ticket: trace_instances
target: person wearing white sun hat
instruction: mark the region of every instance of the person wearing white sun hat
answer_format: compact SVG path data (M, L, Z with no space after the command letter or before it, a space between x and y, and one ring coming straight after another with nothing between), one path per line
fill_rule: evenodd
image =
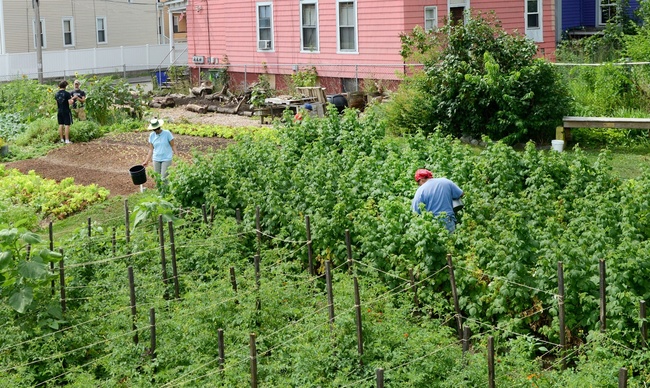
M153 131L149 136L148 142L149 150L145 159L142 165L146 167L151 159L153 162L155 172L161 175L162 179L165 180L167 176L167 170L172 162L173 155L177 153L176 147L172 133L168 130L162 128L164 121L156 118L152 118L149 123L148 129Z

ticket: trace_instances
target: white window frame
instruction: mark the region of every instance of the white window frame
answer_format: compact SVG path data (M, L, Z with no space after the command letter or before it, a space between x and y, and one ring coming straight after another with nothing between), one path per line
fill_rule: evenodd
M524 0L524 7L525 9L524 16L525 34L527 37L535 42L543 42L543 0L535 0L537 3L537 10L531 10L528 8L529 4L529 0ZM528 22L528 16L535 14L538 16L538 27L529 27Z
M301 27L300 36L301 52L311 52L309 53L319 52L319 19L318 4L318 0L301 0L300 5L300 29ZM303 25L303 10L305 5L313 5L315 9L315 26L307 26ZM306 28L315 29L315 47L311 48L309 47L305 47L304 36L304 29Z
M437 6L425 6L424 9L424 27L425 31L436 30L438 27L438 13ZM427 15L427 11L433 11L433 17L428 19ZM429 24L430 26L427 25Z
M74 17L63 17L62 20L62 32L63 46L66 47L74 47L75 45L74 21ZM70 33L70 39L71 43L70 44L66 44L66 34L67 34L65 26L66 26L66 22L69 22L70 28L69 35Z
M608 8L614 8L614 14L615 16L617 9L616 11L617 4L616 0L611 1L606 4L603 4L603 0L596 0L597 25L600 26L604 26L608 23L607 22L602 20L602 14L603 8L607 7Z
M106 44L108 43L107 32L107 19L104 15L100 17L96 17L96 23L95 28L96 40L97 44ZM99 40L99 33L100 31L98 27L97 22L100 20L104 21L103 22L103 26L104 40L102 41Z
M256 17L257 49L258 52L273 52L275 47L274 42L274 33L273 10L273 2L257 2L256 5ZM260 7L267 7L268 5L270 12L270 27L260 27ZM260 42L262 41L260 32L261 28L266 28L270 29L270 37L271 35L270 43L270 47L267 49L260 48Z
M40 22L41 20L41 25L42 45L42 49L46 49L47 47L46 30L45 19L41 17ZM37 47L36 24L36 20L32 18L33 38L33 46L35 50Z
M451 19L451 10L452 8L463 7L463 14L464 12L463 20L463 24L467 23L467 16L466 12L470 9L470 0L448 0L447 9L447 17Z
M336 24L337 30L337 53L342 54L358 54L358 19L357 4L357 0L336 0ZM354 16L354 24L350 26L340 26L340 9L342 3L352 3ZM354 28L354 49L341 49L341 29L344 28L350 28L350 27Z

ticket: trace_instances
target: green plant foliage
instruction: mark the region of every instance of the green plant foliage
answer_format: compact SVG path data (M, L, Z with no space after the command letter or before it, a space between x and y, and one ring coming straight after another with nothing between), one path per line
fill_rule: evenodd
M172 131L177 134L204 137L220 137L230 139L234 139L243 136L255 134L257 136L273 136L274 131L272 128L260 127L235 127L220 125L196 124L187 124L181 123L179 124L173 124Z
M318 78L318 74L316 68L312 66L307 68L300 69L292 74L291 75L291 79L295 87L313 87L317 85Z
M99 124L104 125L119 121L126 116L130 116L134 118L141 119L147 104L142 99L142 89L132 93L131 86L125 79L117 79L113 77L100 77L94 76L84 80L84 85L87 96L85 106L88 117L94 120Z
M49 284L53 276L49 270L48 263L53 262L59 262L61 254L44 249L33 249L27 250L26 247L41 243L40 236L30 232L14 228L0 230L0 278L2 285L0 289L0 294L8 305L22 315L31 306L35 295L44 290L50 292Z
M269 76L267 67L265 63L263 63L264 69L264 73L258 75L258 81L252 86L251 90L251 94L250 103L255 107L261 107L265 105L265 99L273 96L274 92L271 88Z
M554 133L554 129L568 110L568 95L559 75L552 65L543 59L535 59L537 46L526 37L507 33L495 18L488 19L481 14L467 15L467 22L461 25L450 23L436 31L425 31L417 26L410 34L402 36L402 54L405 59L415 57L422 58L425 65L426 82L411 83L423 97L416 99L417 108L408 107L408 98L397 99L398 103L404 104L405 115L396 123L388 123L394 127L407 125L403 128L392 129L398 132L405 131L412 133L421 130L428 133L438 130L455 136L468 135L478 138L484 135L510 143L531 139L548 140ZM415 110L432 112L427 115L433 119L421 126L422 117L408 113ZM394 117L402 106L392 107Z
M4 113L16 113L21 118L15 122L26 124L40 118L48 116L56 111L56 105L53 96L57 88L50 86L41 84L36 80L31 80L26 78L22 78L17 80L6 83L0 84L0 111Z
M4 165L0 163L0 201L7 208L13 205L21 205L28 206L32 212L42 218L63 218L83 209L89 204L104 200L108 195L108 190L93 185L87 186L75 185L73 178L67 178L58 183L53 180L41 178L32 171L25 175L14 169L5 169Z

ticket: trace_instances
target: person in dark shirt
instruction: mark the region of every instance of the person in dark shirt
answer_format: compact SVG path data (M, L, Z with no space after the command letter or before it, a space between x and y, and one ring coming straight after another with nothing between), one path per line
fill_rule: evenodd
M74 88L71 93L73 100L72 109L76 112L76 116L78 120L82 121L86 120L85 108L84 107L86 99L86 92L80 89L80 80L75 80L73 84Z
M64 80L59 83L59 89L54 96L57 102L58 111L57 116L59 127L60 143L70 144L69 135L69 130L72 123L72 115L70 107L74 101L71 94L65 90L67 89L68 82Z

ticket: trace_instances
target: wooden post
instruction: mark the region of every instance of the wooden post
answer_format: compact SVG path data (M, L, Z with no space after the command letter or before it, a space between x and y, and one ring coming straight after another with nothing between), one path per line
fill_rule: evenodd
M158 222L159 240L161 260L162 274L163 280L162 278L164 284L167 285L168 277L167 272L165 252L164 239L164 235L163 222L162 215L159 215ZM167 290L165 286L165 299L167 299Z
M87 224L88 236L90 239L91 235L91 217L88 217Z
M241 218L241 212L239 208L236 208L235 213L236 221L238 225L241 224L242 219Z
M261 310L261 301L259 293L260 285L260 258L259 254L256 254L254 258L255 275L256 283L256 288L257 292L256 299L256 310Z
M415 283L415 278L414 273L412 268L410 268L409 271L410 281L411 285L411 289L413 293L413 302L416 310L419 309L419 301L417 293L417 286Z
M488 339L488 388L495 388L495 380L494 357L494 340L493 336L489 336Z
M641 329L642 345L645 347L649 346L648 345L647 332L646 311L646 304L644 300L640 300L640 309Z
M220 371L223 371L224 367L225 357L225 350L223 333L223 329L218 329L218 341L219 363L219 367Z
M377 388L384 388L384 369L380 368L379 367L376 371L376 373L377 385L376 383Z
M458 338L461 339L462 337L462 318L461 311L459 305L459 300L455 280L454 269L452 261L452 257L451 254L447 254L447 261L450 278L453 300L456 313L457 331Z
M627 369L625 368L620 368L619 371L618 387L621 388L627 388L627 379L628 381L627 373Z
M150 343L150 353L152 360L156 358L156 329L155 312L155 308L150 308Z
M116 229L114 226L112 229L112 241L111 239L112 245L112 255L115 256L116 254Z
M62 257L60 261L59 262L59 267L60 289L60 301L62 312L65 313L66 309L66 303L65 280L64 257ZM63 251L62 249L59 249L60 254L63 256Z
M463 329L462 350L464 355L469 349L469 343L471 335L471 329L467 326L463 325Z
M133 340L136 345L139 341L137 330L136 321L137 312L136 305L136 300L134 280L134 275L132 266L128 266L128 278L129 284L131 309L132 321L132 330L134 331L134 335Z
M53 234L53 225L51 221L50 220L48 229L49 231L49 247L50 251L54 251ZM56 280L52 279L51 284L51 295L54 296L55 294L55 281ZM56 273L54 271L55 267L53 262L50 262L50 268L51 274L52 274Z
M311 239L310 219L309 215L305 216L306 230L307 245L308 263L309 271L310 275L314 276L315 272L313 262L313 255Z
M258 254L260 253L261 245L261 227L260 210L259 206L256 206L256 224L257 244L257 250Z
M329 317L330 327L331 331L333 328L333 324L335 319L334 308L333 293L332 284L331 265L331 261L325 261L326 277L327 291L328 299Z
M356 318L357 339L358 347L358 352L360 359L360 365L363 365L363 362L361 358L363 354L363 343L361 314L360 297L358 281L356 276L353 278L354 282L354 295Z
M204 203L202 206L202 214L205 225L206 224L208 223L206 208L206 206Z
M211 205L210 210L210 223L212 226L214 219L214 205Z
M564 369L565 365L564 356L564 352L566 348L565 323L565 307L564 302L565 294L564 283L563 266L563 262L558 262L558 267L557 271L558 275L558 307L559 329L560 350L561 354L562 362L562 368Z
M168 222L168 229L170 244L170 248L172 264L172 268L174 285L174 295L175 299L180 299L179 292L179 284L177 266L175 246L174 230L173 223L170 219Z
M256 341L256 337L255 333L250 333L250 355L251 377L251 388L257 388L257 360Z
M129 215L128 200L126 199L124 200L125 218L125 235L126 243L130 243L130 226Z
M606 267L604 259L600 259L599 263L600 275L600 331L605 333L606 329L606 281L605 277Z
M351 239L349 229L345 229L345 239L347 254L348 271L351 274L353 270L353 263L351 245Z

